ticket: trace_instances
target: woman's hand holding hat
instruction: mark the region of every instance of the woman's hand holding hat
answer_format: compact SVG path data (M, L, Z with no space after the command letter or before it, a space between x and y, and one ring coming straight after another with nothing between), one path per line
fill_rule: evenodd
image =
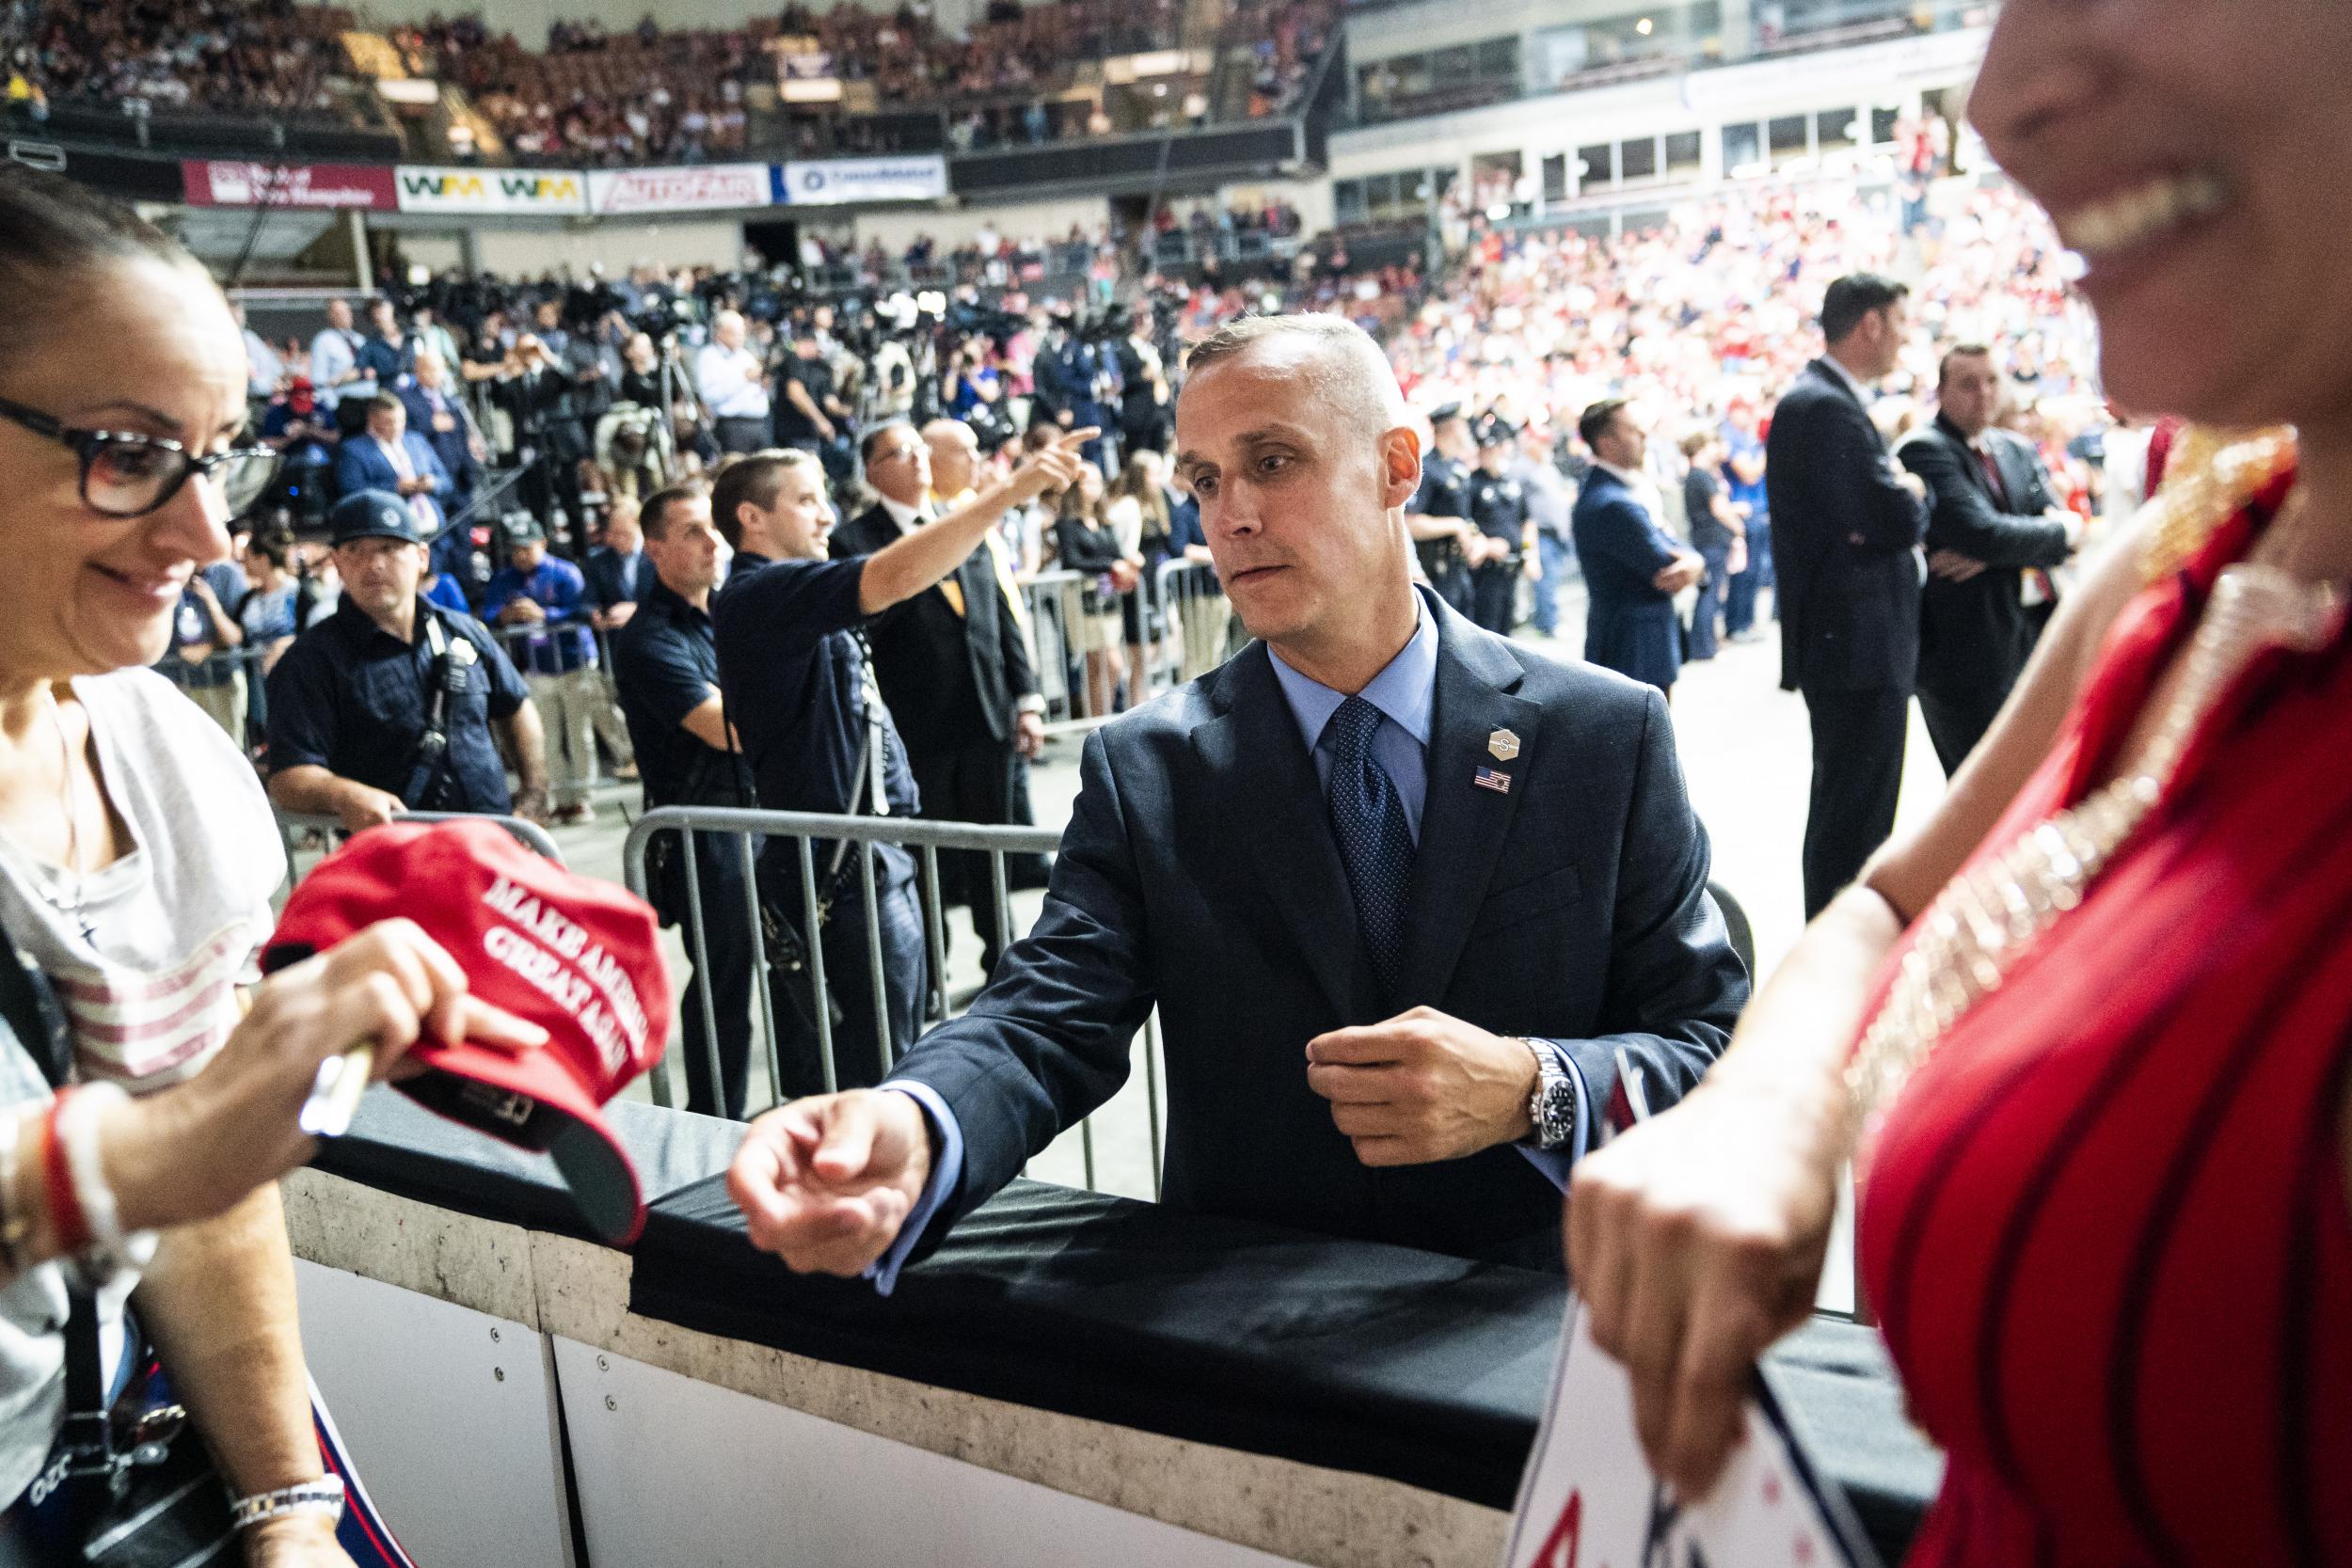
M407 919L379 921L334 947L270 974L216 1059L183 1086L115 1108L102 1132L107 1170L128 1229L154 1228L204 1217L227 1208L248 1191L307 1162L315 1146L297 1122L323 1063L363 1042L373 1049L373 1077L398 1076L403 1054L423 1036L520 1053L546 1044L547 1031L469 994L467 974L446 950Z

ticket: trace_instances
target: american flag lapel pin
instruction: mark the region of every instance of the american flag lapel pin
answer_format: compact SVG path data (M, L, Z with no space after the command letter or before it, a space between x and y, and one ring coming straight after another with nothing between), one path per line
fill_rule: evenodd
M1482 767L1475 771L1474 782L1478 786L1502 794L1509 794L1512 784L1511 777L1499 769Z

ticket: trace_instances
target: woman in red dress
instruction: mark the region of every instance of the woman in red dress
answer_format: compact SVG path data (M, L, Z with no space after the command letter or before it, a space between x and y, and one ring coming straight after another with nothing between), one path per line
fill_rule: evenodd
M1945 1487L1912 1550L1915 1564L2352 1564L2352 689L2344 594L2352 572L2352 9L2338 0L2010 0L1998 23L1971 111L1995 159L2050 209L2101 320L2106 388L2122 403L2186 416L2166 492L2063 608L2011 703L1925 828L1890 847L1807 931L1700 1091L1580 1165L1567 1213L1571 1264L1597 1340L1629 1366L1644 1441L1661 1472L1694 1496L1719 1472L1755 1356L1810 1309L1841 1161L1857 1161L1862 1272L1917 1419L1950 1453Z

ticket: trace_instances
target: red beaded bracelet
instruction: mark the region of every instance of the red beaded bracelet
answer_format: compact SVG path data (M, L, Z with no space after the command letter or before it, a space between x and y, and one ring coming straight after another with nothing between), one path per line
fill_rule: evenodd
M42 1159L48 1207L60 1255L72 1256L89 1246L91 1236L73 1181L65 1148L56 1132L57 1117L75 1087L69 1085L59 1090L51 1102L41 1123Z

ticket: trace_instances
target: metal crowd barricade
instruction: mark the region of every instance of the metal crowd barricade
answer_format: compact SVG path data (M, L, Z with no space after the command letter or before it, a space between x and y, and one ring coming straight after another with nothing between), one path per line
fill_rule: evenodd
M560 638L586 633L593 639L596 717L592 718L587 744L587 784L590 789L620 782L605 770L604 752L608 746L619 756L618 740L603 740L607 734L625 736L626 730L612 680L614 667L609 633L581 622L550 627L544 625L485 625L529 686L535 677L548 677L550 673L533 669L534 653L549 659L556 657ZM553 732L555 716L543 711L540 718L548 730L547 742L551 752L561 739Z
M771 968L762 936L758 840L789 842L796 854L798 900L803 932L819 931L818 844L847 840L858 860L868 967L878 1037L869 1041L836 1042L831 1012L831 993L822 938L807 941L813 1019L826 1091L838 1087L837 1053L842 1044L870 1048L885 1069L897 1061L882 1021L888 1018L876 867L876 846L892 845L914 851L917 862L929 982L924 1024L941 1022L954 1011L946 977L946 931L938 857L942 850L977 851L988 856L990 895L1008 943L1014 939L1008 856L1051 854L1058 846L1059 832L1050 829L957 823L901 817L852 816L709 807L663 807L647 812L632 827L623 850L625 882L638 895L650 898L649 852L657 837L677 835L685 893L681 933L696 979L681 1005L699 1008L708 1084L721 1085L716 1006L710 990L707 920L721 914L704 909L694 835L712 832L732 839L744 871L744 921L753 958L752 1006L768 1068L771 1104L781 1103L782 1067ZM1157 1030L1155 1014L1144 1023L1144 1074L1152 1194L1159 1195L1162 1128ZM1079 1129L1086 1184L1091 1190L1098 1180L1094 1131L1090 1117ZM665 1107L675 1103L667 1055L649 1079L655 1101Z
M1165 689L1171 689L1199 678L1225 662L1245 641L1213 565L1176 559L1162 563L1152 578L1152 589L1167 629Z
M1108 616L1088 612L1087 604L1094 576L1072 570L1049 570L1034 575L1020 584L1030 625L1036 675L1047 704L1048 731L1089 728L1110 717L1113 709L1098 700L1089 681L1093 660L1106 659L1122 639L1115 609Z
M264 650L242 646L216 649L203 661L193 665L169 653L154 667L229 731L233 711L243 713L245 734L230 733L230 739L248 756L266 723Z
M316 850L322 857L342 840L349 837L338 817L329 814L298 813L273 808L289 870L278 902L300 880L305 869L298 864L298 856ZM501 826L530 849L562 866L567 863L559 847L546 829L523 817L500 815L416 812L402 814L396 821L427 823L453 820L486 820ZM314 837L319 841L315 847L308 841Z

